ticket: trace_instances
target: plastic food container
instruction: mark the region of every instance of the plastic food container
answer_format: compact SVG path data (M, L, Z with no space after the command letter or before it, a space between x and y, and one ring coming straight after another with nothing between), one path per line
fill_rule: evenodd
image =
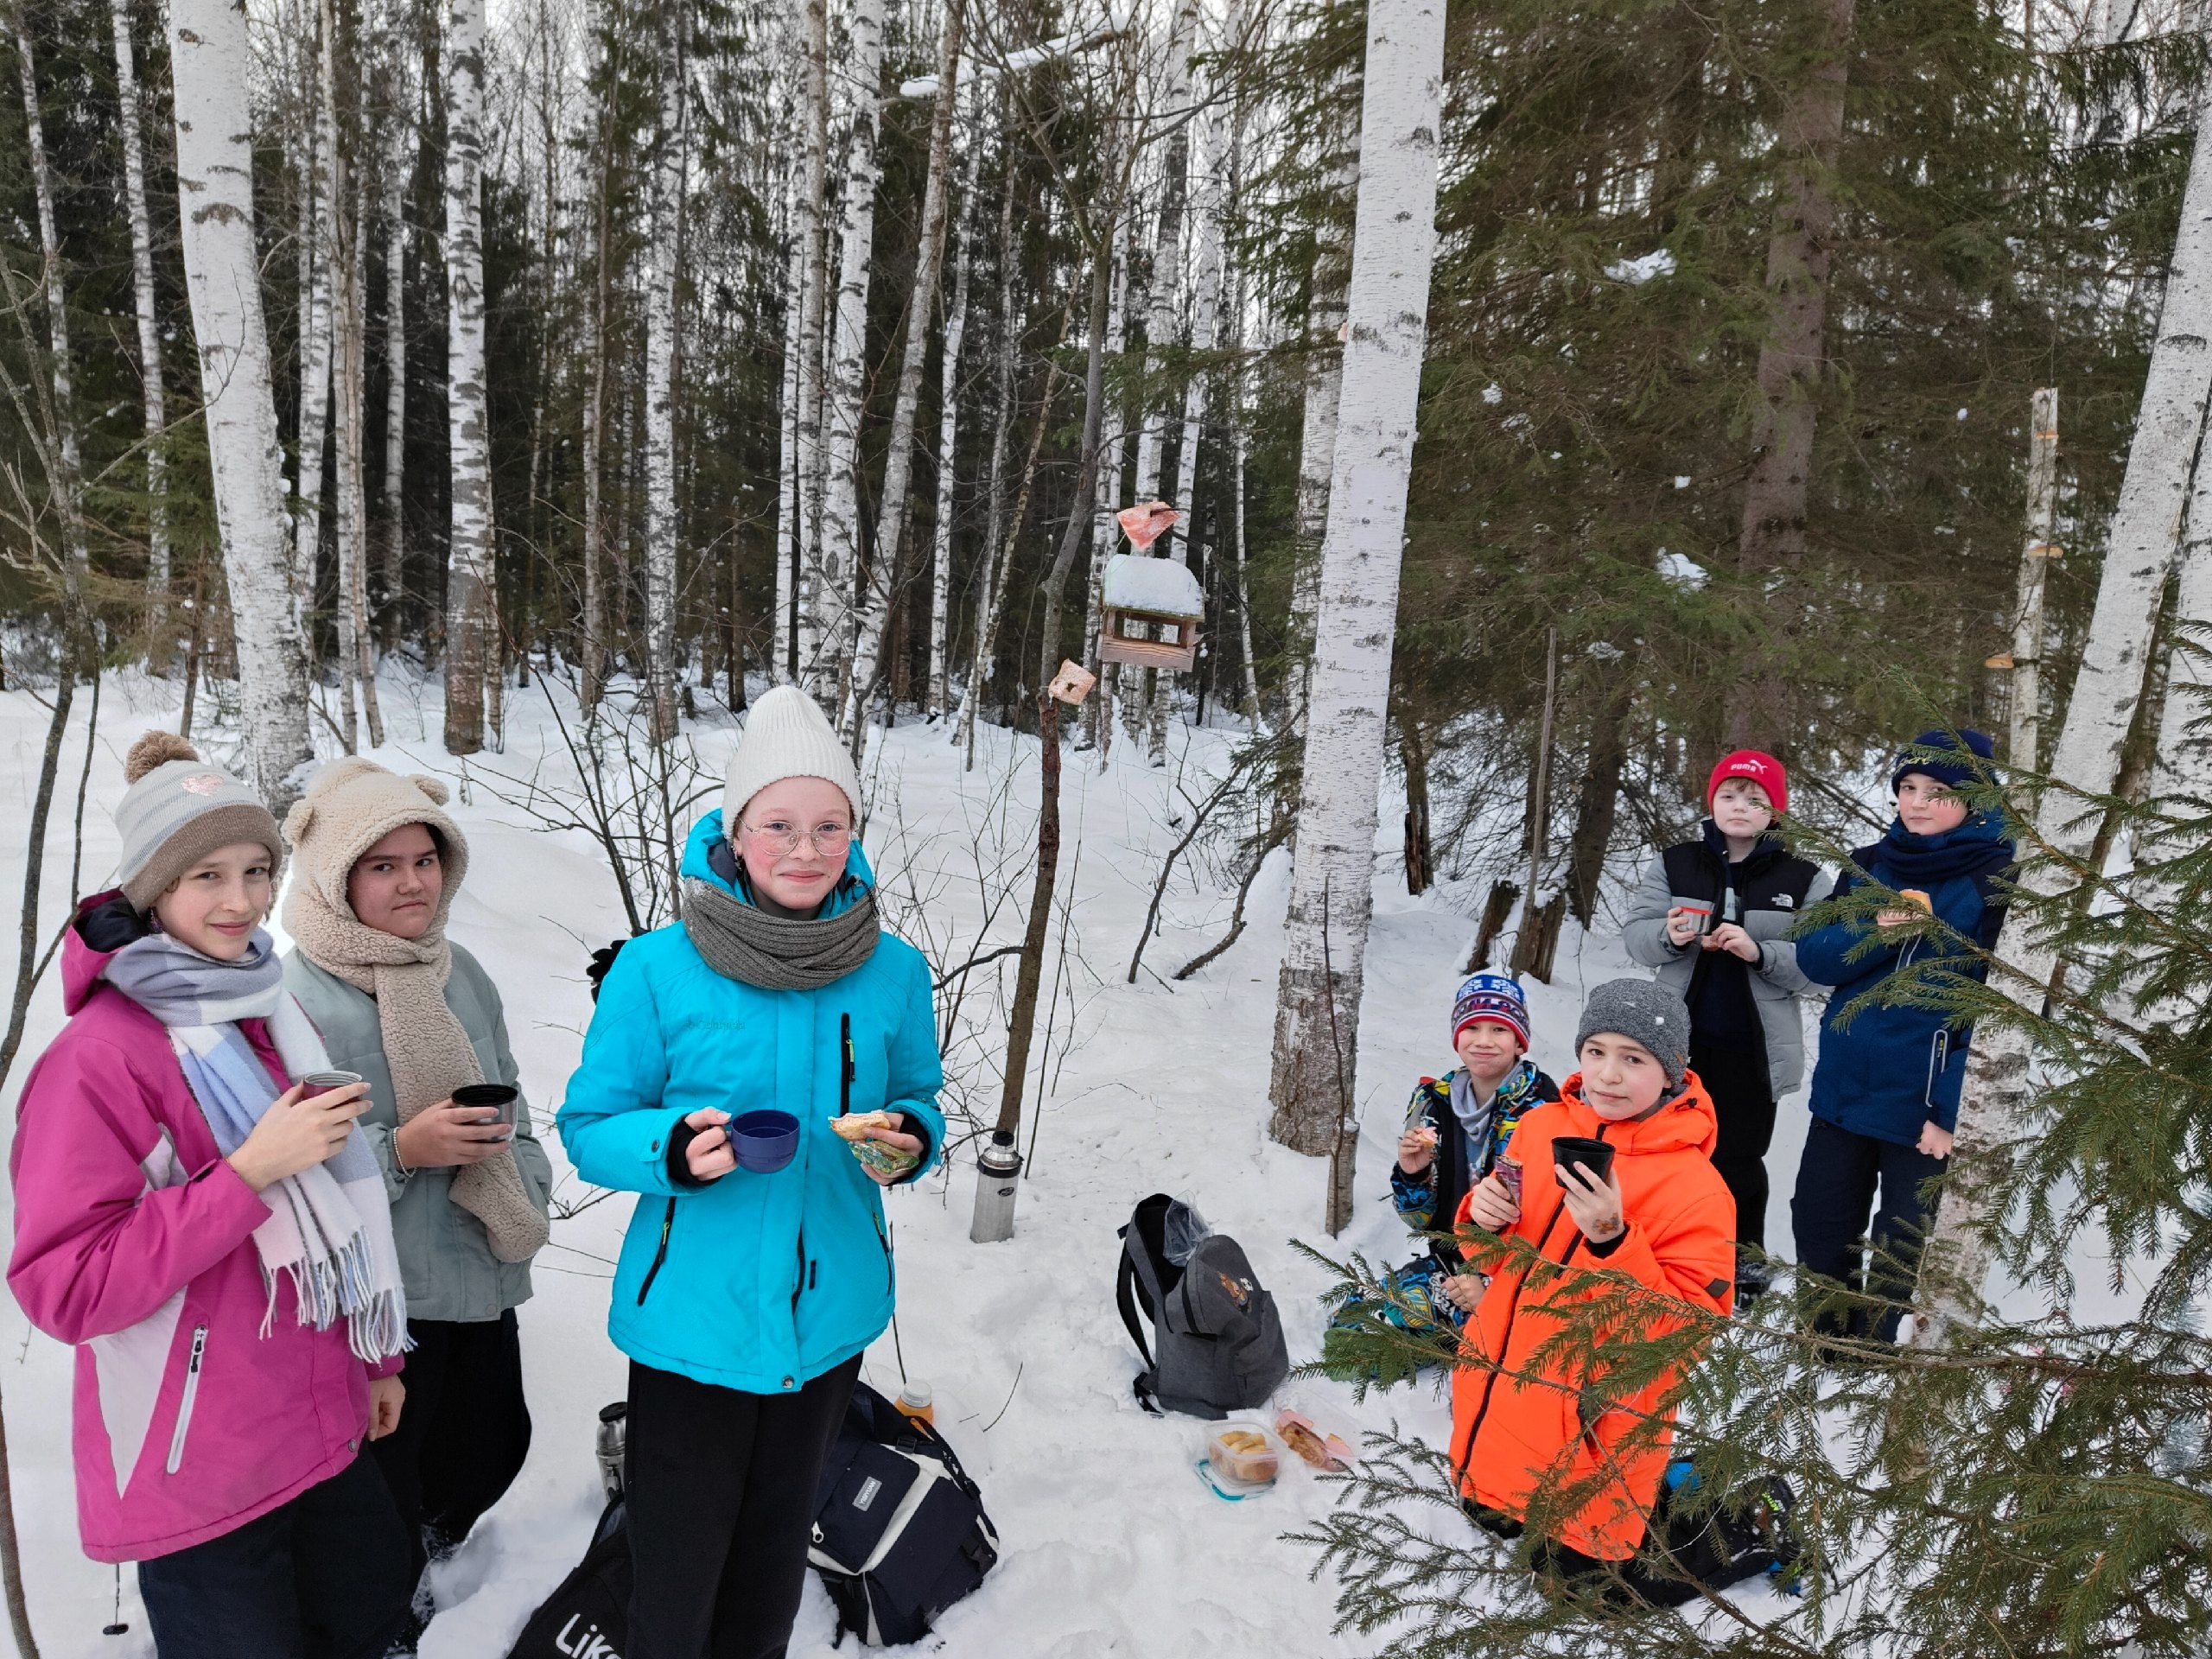
M766 1173L779 1172L793 1161L799 1137L799 1121L789 1113L773 1109L761 1109L741 1114L728 1126L738 1164L750 1172Z
M1274 1442L1260 1422L1249 1420L1236 1420L1223 1424L1209 1437L1206 1455L1214 1470L1231 1481L1249 1484L1272 1484L1278 1475L1279 1458Z

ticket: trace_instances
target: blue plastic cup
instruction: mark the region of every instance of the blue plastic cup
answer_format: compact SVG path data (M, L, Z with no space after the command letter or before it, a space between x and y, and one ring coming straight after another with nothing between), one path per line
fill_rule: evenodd
M794 1160L801 1128L798 1118L788 1113L775 1109L760 1109L739 1115L728 1127L739 1166L755 1173L772 1173L782 1170Z

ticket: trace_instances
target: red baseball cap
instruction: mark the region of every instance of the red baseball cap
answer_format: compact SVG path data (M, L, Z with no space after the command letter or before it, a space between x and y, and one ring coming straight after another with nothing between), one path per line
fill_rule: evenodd
M1737 751L1723 758L1713 770L1708 781L1706 800L1708 809L1719 786L1731 779L1744 779L1760 785L1777 814L1787 810L1787 782L1785 768L1778 760L1765 753L1746 749Z

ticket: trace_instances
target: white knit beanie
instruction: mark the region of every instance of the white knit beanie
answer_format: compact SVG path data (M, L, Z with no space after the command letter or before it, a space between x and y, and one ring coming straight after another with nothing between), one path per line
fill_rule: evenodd
M741 741L729 763L723 804L724 835L732 838L747 804L763 789L791 777L819 778L837 785L846 796L857 824L861 810L861 787L856 768L828 721L813 699L795 686L775 686L752 704Z

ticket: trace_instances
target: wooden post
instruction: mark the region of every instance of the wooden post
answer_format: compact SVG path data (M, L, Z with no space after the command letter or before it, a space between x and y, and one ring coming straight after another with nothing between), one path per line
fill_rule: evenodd
M1548 754L1552 744L1557 686L1557 630L1552 626L1547 629L1547 658L1545 695L1533 772L1528 869L1521 925L1516 935L1511 965L1515 974L1525 973L1538 961L1540 928L1540 875L1548 830Z
M2062 554L2053 540L2056 489L2057 393L2055 388L2042 388L2032 393L2025 541L2019 567L2011 667L2009 762L2014 769L2032 770L2038 763L2041 701L2039 672L2044 632L2044 603L2050 562Z

